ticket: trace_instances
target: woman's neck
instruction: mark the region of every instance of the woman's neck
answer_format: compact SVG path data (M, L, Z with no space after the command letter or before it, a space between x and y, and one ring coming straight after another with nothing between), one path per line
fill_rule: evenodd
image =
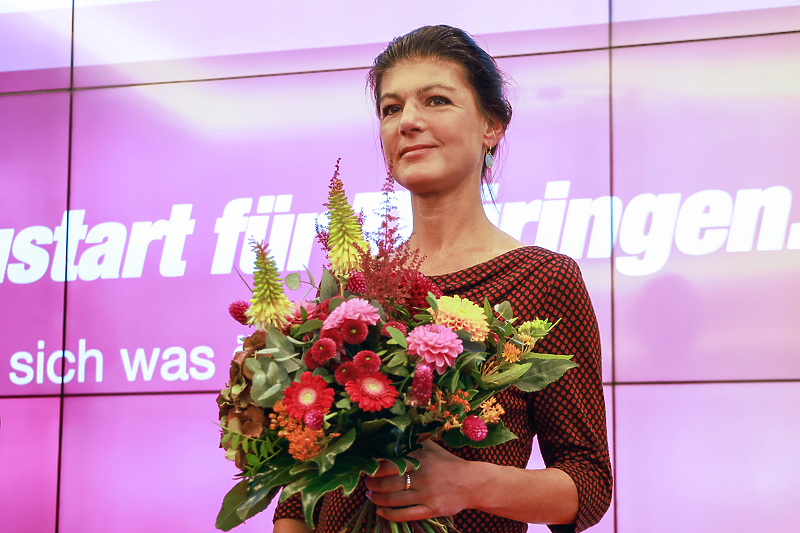
M425 259L420 270L427 275L439 275L464 269L489 260L524 244L504 233L491 223L485 214L479 191L468 191L460 193L455 192L445 195L440 194L420 196L412 194L412 206L414 218L414 229L410 242L411 247L419 249Z

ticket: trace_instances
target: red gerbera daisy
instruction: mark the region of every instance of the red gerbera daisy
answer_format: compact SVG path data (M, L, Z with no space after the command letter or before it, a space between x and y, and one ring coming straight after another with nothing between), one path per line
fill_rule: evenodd
M382 409L391 407L395 404L398 393L396 389L391 385L389 377L379 372L374 372L363 376L357 380L348 382L344 387L349 394L352 401L358 402L360 408L366 411L378 411Z
M327 338L320 338L309 350L316 363L322 365L326 363L336 355L337 347L334 340Z
M352 362L345 362L338 366L335 372L335 380L341 385L345 386L348 382L359 379L363 375L364 371Z
M362 342L366 339L368 332L368 327L366 323L359 320L351 319L347 319L342 323L340 331L341 331L343 341L349 344L357 344Z
M381 360L374 351L366 350L358 352L354 357L352 361L366 373L377 372L380 368Z
M284 392L284 404L287 410L289 416L297 420L304 420L304 416L308 411L315 410L319 410L325 412L329 410L333 403L334 397L334 393L333 389L327 387L327 383L321 376L313 376L311 372L303 372L300 383L292 383Z

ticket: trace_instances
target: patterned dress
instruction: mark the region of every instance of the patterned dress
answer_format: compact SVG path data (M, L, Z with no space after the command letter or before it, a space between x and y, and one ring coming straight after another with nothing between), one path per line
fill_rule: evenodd
M481 305L486 296L492 305L508 300L520 322L536 318L562 320L545 339L537 342L536 348L543 353L573 354L578 367L568 371L563 378L539 392L525 393L512 386L497 396L505 410L504 423L519 438L497 446L478 449L467 447L448 450L464 459L525 468L531 454L533 437L537 435L545 465L563 470L572 478L577 488L579 501L577 524L568 526L550 526L553 531L582 531L600 520L610 504L612 479L607 440L605 411L602 385L599 332L594 312L577 264L571 258L537 247L526 247L513 250L484 263L460 271L431 278L446 295L459 295ZM343 498L340 491L327 495L317 510L316 533L337 533L366 500L363 482L349 498ZM526 531L527 524L469 509L455 515L455 526L463 533L518 533ZM303 519L299 499L294 497L279 505L274 518Z

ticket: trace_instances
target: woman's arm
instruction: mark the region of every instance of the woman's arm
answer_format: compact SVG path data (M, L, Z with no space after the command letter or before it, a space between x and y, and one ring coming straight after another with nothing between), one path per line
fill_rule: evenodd
M411 473L411 488L405 491L405 476L398 476L396 466L391 463L384 463L374 477L366 479L366 486L372 491L370 497L379 506L379 515L396 522L451 515L465 509L475 509L522 522L548 524L574 524L578 510L578 496L576 487L569 475L558 469L528 470L482 462L467 461L451 454L433 442L427 441L422 451L412 454L422 463L418 470Z
M292 519L279 519L274 522L273 533L313 533L313 530L309 528L304 522Z

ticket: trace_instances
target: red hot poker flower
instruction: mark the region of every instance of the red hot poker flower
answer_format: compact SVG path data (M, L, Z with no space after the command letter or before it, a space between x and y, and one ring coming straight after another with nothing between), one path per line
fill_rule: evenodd
M345 386L346 391L350 394L351 400L358 403L359 407L365 411L378 411L382 409L391 407L395 404L398 393L396 389L391 385L389 377L379 372L374 372L363 376L357 380L348 382Z
M303 372L300 383L292 383L284 392L284 403L289 416L297 420L303 420L306 413L312 410L319 410L324 412L330 409L333 403L334 397L334 393L333 389L327 387L326 381L320 376L313 376L311 372Z

